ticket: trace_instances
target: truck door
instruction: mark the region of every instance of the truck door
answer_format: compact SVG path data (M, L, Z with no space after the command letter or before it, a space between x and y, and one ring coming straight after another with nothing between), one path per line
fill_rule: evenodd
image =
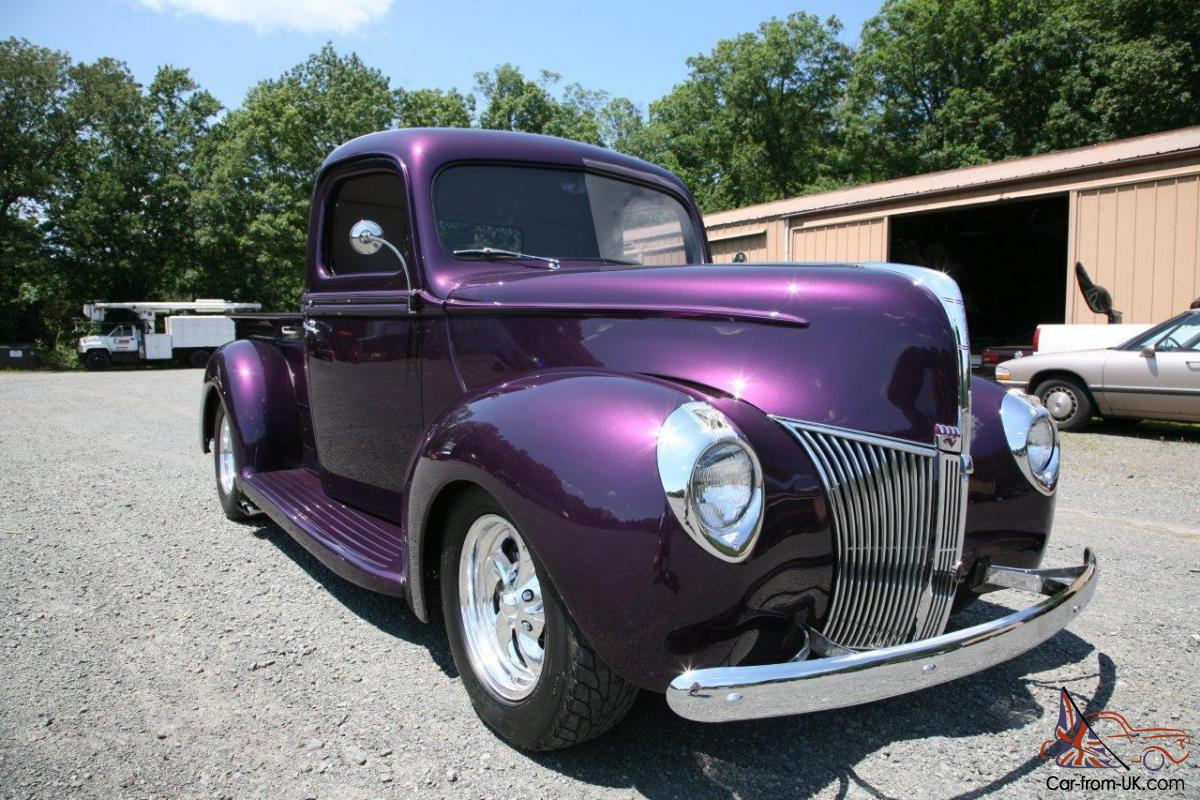
M314 208L309 291L302 300L309 396L315 446L324 490L333 498L386 518L399 520L408 463L423 430L420 383L421 321L410 311L400 263L387 247L367 256L350 246L349 230L359 220L368 219L380 225L383 237L396 246L407 259L414 284L417 280L406 184L402 174L393 163L365 162L324 177Z

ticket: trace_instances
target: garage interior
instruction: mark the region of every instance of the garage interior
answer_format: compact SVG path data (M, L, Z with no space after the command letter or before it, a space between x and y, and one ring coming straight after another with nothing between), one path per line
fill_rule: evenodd
M971 326L973 352L992 345L1029 345L1038 323L1063 323L1067 289L1062 267L1068 256L1069 196L1064 193L1030 199L891 216L888 243L888 260L930 267L950 273L961 286Z

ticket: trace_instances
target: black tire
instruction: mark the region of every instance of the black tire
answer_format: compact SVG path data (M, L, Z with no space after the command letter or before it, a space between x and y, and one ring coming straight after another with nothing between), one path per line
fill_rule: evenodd
M1050 410L1059 430L1072 431L1081 429L1089 423L1093 412L1092 401L1085 387L1077 379L1065 376L1048 378L1039 383L1033 392ZM1066 410L1056 413L1057 404L1052 408L1047 398L1056 393L1069 399L1070 405Z
M219 501L226 516L232 521L241 522L247 521L251 515L247 513L246 508L250 503L237 485L235 481L230 491L226 492L221 482L220 461L222 455L221 432L226 415L223 402L219 402L214 420L213 431L213 438L211 448L213 454L214 476ZM236 451L230 450L235 453L234 457L235 469L239 472L242 465L237 462Z
M190 351L187 359L188 365L193 368L205 368L209 361L211 355L209 351L201 349Z
M536 751L565 749L601 735L620 722L636 700L638 688L615 674L585 642L535 556L534 562L545 606L544 655L541 672L531 693L519 702L508 701L492 693L476 675L467 652L458 590L459 562L467 533L473 522L483 515L494 514L512 520L496 501L480 489L462 495L446 521L440 567L440 590L446 628L454 661L479 717L506 741L519 748Z
M86 353L84 361L86 368L93 371L98 371L107 369L110 364L111 360L109 353L103 350L91 350Z

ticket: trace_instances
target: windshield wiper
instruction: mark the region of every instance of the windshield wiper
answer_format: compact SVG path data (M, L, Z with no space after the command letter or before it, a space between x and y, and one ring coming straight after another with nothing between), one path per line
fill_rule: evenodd
M544 262L549 270L557 270L560 266L559 259L528 254L516 251L489 247L477 248L460 249L452 251L454 256L473 256L488 260L515 259L528 260Z

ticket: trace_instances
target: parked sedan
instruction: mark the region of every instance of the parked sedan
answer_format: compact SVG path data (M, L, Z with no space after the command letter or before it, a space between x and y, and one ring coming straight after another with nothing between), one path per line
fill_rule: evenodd
M1094 416L1200 422L1200 310L1189 310L1113 348L1040 354L1006 362L996 367L996 379L1003 385L1027 391L1039 397L1061 429L1074 430L1082 427Z

